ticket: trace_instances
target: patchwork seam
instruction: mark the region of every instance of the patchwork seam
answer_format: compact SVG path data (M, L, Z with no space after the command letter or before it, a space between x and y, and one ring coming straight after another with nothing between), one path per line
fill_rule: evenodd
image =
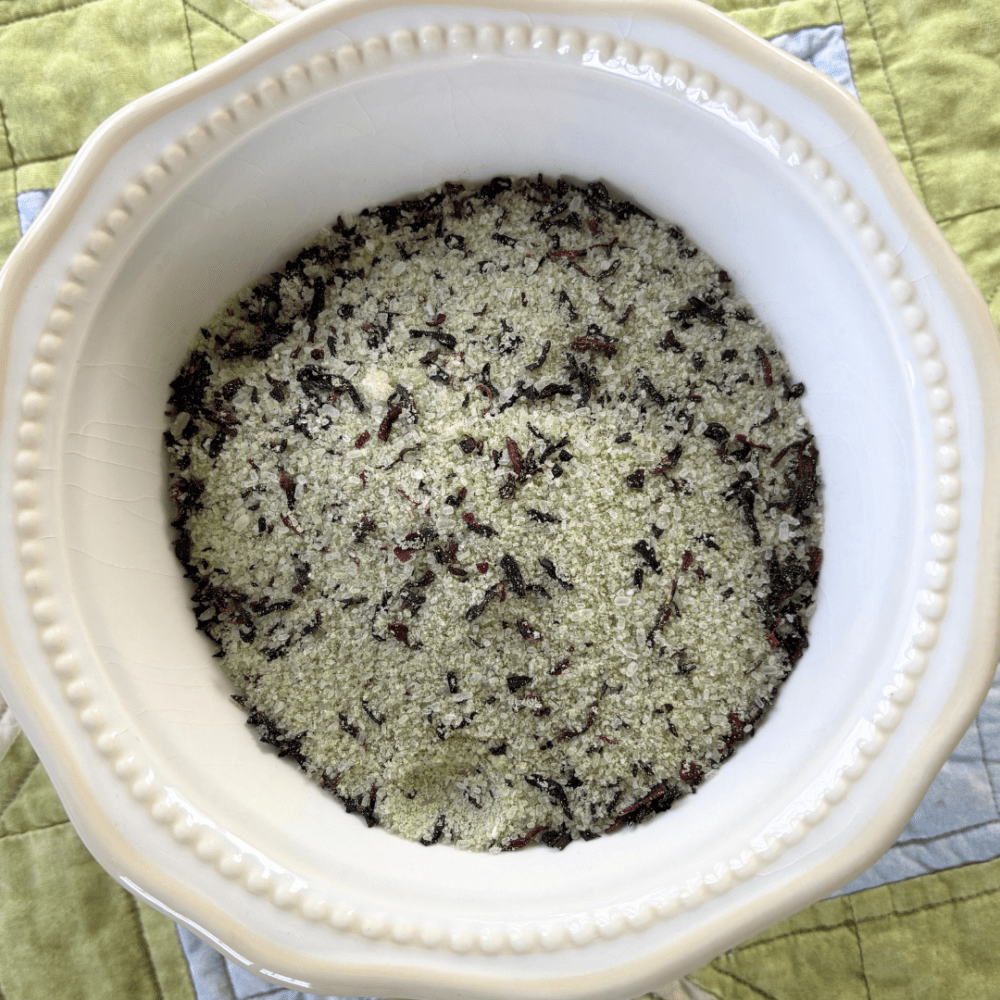
M970 832L998 823L1000 819L993 819L937 834L905 840L899 839L892 848L902 848L912 846L919 846L940 841L953 836ZM948 869L938 869L939 871Z
M824 924L809 928L799 928L759 941L749 942L739 947L738 951L743 952L776 942L800 936L837 930L846 929L853 921L849 918L835 924Z
M145 931L139 910L137 901L131 894L127 893L127 895L132 904L132 910L136 926L138 927L139 933L147 959L149 969L153 982L155 982L157 991L161 1000L167 1000L159 980L155 963L153 959L152 952Z
M728 970L717 967L713 962L710 966L713 970L728 977L754 993L765 1000L778 1000L772 995L767 993L748 981Z
M37 827L15 833L11 833L0 836L0 843L21 837L25 837L70 825L70 821L66 819L45 826Z
M14 164L14 169L20 169L38 163L42 163L53 162L58 160L75 156L78 150L72 150L48 156L35 158Z
M896 110L903 138L908 151L920 192L921 199L926 207L930 210L921 174L908 133L906 124L897 95L887 68L878 34L872 14L871 7L871 0L863 0L866 15L879 59L881 69Z
M188 43L190 59L192 67L192 71L196 71L198 68L195 57L190 21L188 15L188 6L185 0L180 0L182 12L184 17L185 27L185 31Z
M188 0L181 0L186 8L190 8L237 40L242 43L246 43L248 40L239 35L229 27L206 12L193 3Z
M4 140L12 166L16 166L14 153L9 134L6 117L2 101L0 101L0 126L2 126Z
M983 213L1000 209L1000 204L981 207L981 208L959 213L953 216L948 216L935 220L938 224L942 224L957 221Z
M862 975L862 979L864 983L868 1000L872 1000L872 995L869 981L865 967L862 942L859 933L853 901L848 897L847 902L851 910L852 917L848 922L849 927L856 941L860 966Z

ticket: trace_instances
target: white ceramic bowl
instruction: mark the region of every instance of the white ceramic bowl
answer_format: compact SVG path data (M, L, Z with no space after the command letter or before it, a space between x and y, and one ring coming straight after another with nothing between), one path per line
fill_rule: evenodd
M995 665L998 628L998 352L989 316L971 281L911 192L874 124L843 90L705 7L687 0L419 6L342 2L316 8L204 70L132 104L96 132L0 276L3 390L0 468L1 683L90 850L122 884L272 981L320 992L407 997L624 998L654 987L850 880L892 842L977 709ZM557 853L541 849L496 856L422 847L361 824L298 772L255 743L191 619L186 586L171 549L161 438L167 389L193 331L228 293L280 263L331 218L441 183L538 172L608 180L655 213L677 221L734 276L809 387L804 403L819 440L826 501L825 560L811 646L757 735L708 784L650 823Z

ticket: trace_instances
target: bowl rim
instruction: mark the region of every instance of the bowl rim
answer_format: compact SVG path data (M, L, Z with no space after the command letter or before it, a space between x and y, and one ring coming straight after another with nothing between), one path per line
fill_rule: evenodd
M802 91L848 131L871 172L882 181L892 208L917 237L968 337L977 365L986 418L996 417L1000 369L1000 351L987 307L957 257L913 193L878 129L856 101L817 71L772 48L713 9L689 0L645 0L616 7L614 13L668 19L708 36L743 59ZM35 226L28 232L0 274L0 336L6 357L13 319L23 293L110 160L123 145L170 112L235 81L314 34L363 13L422 6L417 4L351 0L319 6L263 35L211 66L142 98L110 118L85 144ZM101 808L78 800L88 798L85 775L70 753L57 754L53 748L68 749L42 705L33 700L31 682L17 656L5 616L0 616L0 642L16 694L13 704L29 721L26 730L55 757L62 756L57 786L63 798L75 803L74 820L89 847L107 867L142 873L144 883L169 882L171 877L159 872L154 880L136 848L123 838ZM947 733L938 732L921 747L925 770L933 774L970 723L992 679L998 643L1000 560L995 560L1000 512L985 504L977 574L975 618L985 625L971 636L966 671L975 682L953 693L945 713ZM885 847L885 831L902 826L924 792L919 786L896 790L886 804L881 829L872 828L838 853L850 853L852 870L859 856L873 861ZM595 15L607 12L607 0L582 0L569 11L558 2L524 3L515 8L476 0L454 6L507 13ZM985 440L984 497L1000 493L1000 443ZM839 867L831 860L796 886L795 899L813 899L816 884L830 882L829 870ZM134 891L149 895L124 876L119 876ZM289 968L288 958L271 964ZM6 409L14 401L5 398L0 405ZM784 900L774 912L788 910Z

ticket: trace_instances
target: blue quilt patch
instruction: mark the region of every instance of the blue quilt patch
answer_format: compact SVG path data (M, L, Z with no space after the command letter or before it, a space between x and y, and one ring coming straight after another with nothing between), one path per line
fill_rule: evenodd
M53 192L53 189L39 189L20 192L16 198L21 234L24 234L40 212Z

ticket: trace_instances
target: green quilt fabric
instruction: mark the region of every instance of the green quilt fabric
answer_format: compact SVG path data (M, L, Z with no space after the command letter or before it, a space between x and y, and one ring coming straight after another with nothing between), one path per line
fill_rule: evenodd
M994 322L1000 323L1000 107L1000 7L995 0L791 0L745 7L741 0L714 0L712 5L767 38L804 27L843 24L856 88L864 106L877 122L910 183L965 264L990 307Z
M810 26L843 24L858 94L886 137L912 186L960 255L990 306L994 320L1000 320L1000 11L995 0L792 0L743 6L743 0L713 0L716 7L766 38ZM269 27L271 22L237 0L0 0L0 262L21 235L16 195L53 188L84 139L103 119L130 100L207 64ZM816 904L709 963L690 978L722 1000L910 1000L977 1000L996 995L1000 974L995 929L1000 922L1000 859L921 877ZM88 1000L196 1000L173 924L135 900L99 868L76 837L28 741L20 734L0 761L0 1000L35 1000L40 997Z
M818 903L711 962L690 978L722 1000L912 1000L982 1000L997 996L1000 967L995 930L1000 912L1000 859L915 878Z
M20 732L0 761L0 997L12 1000L196 1000L193 987L173 922L136 900L108 876L91 857L75 833L48 778L25 737Z
M105 118L135 98L202 67L273 25L271 21L236 0L0 0L0 264L7 256L21 234L16 198L19 193L53 188L83 141Z

